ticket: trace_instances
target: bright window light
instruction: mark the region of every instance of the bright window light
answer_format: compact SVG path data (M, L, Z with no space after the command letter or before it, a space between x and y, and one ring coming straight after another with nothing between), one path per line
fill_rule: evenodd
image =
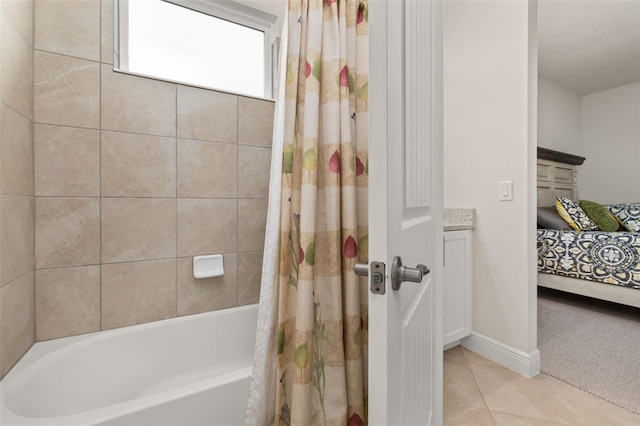
M120 68L125 71L174 81L260 97L270 97L271 66L269 34L262 30L196 10L163 0L130 0L120 2ZM192 5L200 2L185 3Z

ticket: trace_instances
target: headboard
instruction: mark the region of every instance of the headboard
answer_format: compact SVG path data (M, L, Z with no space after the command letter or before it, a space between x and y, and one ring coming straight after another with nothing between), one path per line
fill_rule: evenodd
M555 197L559 196L569 198L574 200L578 200L578 175L577 166L582 164L586 158L544 148L537 147L537 205L540 207L555 206Z

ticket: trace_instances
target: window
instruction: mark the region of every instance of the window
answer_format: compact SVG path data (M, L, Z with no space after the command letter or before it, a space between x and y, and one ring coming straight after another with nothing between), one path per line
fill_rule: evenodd
M272 98L272 70L277 58L272 58L272 34L277 17L242 4L227 0L118 0L116 18L117 35L115 42L115 68L122 71L173 81L259 97Z

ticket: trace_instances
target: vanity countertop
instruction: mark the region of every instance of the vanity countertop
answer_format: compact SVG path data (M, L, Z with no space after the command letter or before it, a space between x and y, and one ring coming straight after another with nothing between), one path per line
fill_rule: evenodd
M450 209L444 208L444 231L463 230L474 229L475 221L475 209L469 208L454 208Z

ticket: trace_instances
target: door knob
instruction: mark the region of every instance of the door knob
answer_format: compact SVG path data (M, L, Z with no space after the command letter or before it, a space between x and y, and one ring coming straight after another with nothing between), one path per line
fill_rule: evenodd
M427 275L430 271L427 266L420 264L416 266L416 268L407 267L402 264L402 260L400 256L395 256L391 268L391 278L393 290L399 290L401 286L402 282L408 281L411 282L420 283L425 275Z

